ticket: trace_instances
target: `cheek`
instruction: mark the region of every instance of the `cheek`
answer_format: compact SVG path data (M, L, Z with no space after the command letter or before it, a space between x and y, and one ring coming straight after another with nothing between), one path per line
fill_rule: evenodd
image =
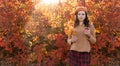
M81 15L85 18L87 16L85 15Z
M81 17L83 17L84 20L86 17L85 15Z

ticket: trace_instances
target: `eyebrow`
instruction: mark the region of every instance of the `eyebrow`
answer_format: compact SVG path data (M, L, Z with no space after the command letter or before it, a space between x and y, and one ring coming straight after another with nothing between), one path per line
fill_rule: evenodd
M84 13L77 13L80 14L86 14Z
M83 12L77 12L80 13L85 13Z

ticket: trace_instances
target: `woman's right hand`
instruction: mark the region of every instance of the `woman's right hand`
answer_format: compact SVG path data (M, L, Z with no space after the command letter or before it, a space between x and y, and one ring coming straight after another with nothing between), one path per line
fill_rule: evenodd
M72 36L71 41L71 42L75 42L79 39L75 36Z
M68 38L67 42L70 44L71 44L77 41L78 38L75 36L70 37L72 38Z
M69 39L66 41L70 44L72 44L71 39Z

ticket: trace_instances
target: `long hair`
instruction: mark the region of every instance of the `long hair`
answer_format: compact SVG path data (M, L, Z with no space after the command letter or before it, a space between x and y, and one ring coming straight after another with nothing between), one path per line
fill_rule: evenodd
M75 14L74 27L74 28L78 26L79 24L79 20L77 15L78 13L77 11ZM84 23L85 27L89 27L89 20L87 14L87 12L85 12L86 17L85 17L83 25Z

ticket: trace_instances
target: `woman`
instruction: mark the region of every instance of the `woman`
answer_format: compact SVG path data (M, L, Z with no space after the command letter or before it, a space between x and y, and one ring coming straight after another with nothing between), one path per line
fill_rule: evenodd
M72 35L71 39L69 36L68 39L68 43L71 44L70 52L69 54L70 62L70 66L90 66L90 52L91 48L90 43L93 43L93 45L96 41L95 31L94 31L95 29L93 24L91 22L90 24L87 16L87 10L86 8L81 6L80 8L79 6L75 12L75 16L74 27L74 31L77 33L74 35Z

